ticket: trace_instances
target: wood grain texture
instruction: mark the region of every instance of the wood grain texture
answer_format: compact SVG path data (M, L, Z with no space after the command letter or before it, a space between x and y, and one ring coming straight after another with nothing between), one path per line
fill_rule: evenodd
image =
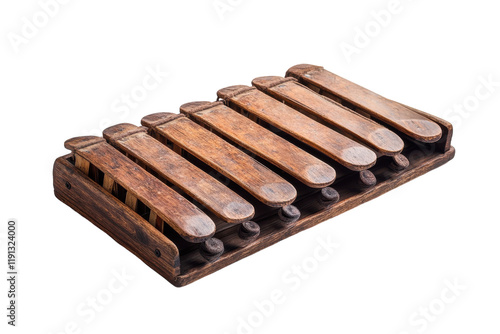
M148 115L141 120L142 124L165 137L237 184L247 191L264 204L274 207L280 207L292 203L297 195L295 188L285 180L249 156L211 132L182 115L175 114L175 117L167 113Z
M395 101L392 102L398 103L407 108L431 120L440 126L442 131L442 136L440 140L435 143L439 151L443 153L451 149L451 142L453 134L453 127L451 123L441 118L425 112L405 105Z
M449 122L405 105L379 97L365 89L326 73L322 68L309 65L299 65L289 69L288 78L266 77L255 79L253 84L259 87L237 86L225 88L217 93L224 103L197 102L182 106L180 110L192 119L180 114L160 113L147 116L141 121L148 129L123 123L105 130L104 135L111 145L99 137L79 137L68 140L65 144L73 153L56 159L53 172L55 195L141 259L175 286L184 286L280 241L366 202L446 163L454 157L456 151L451 145L453 128ZM325 87L302 79L318 74L317 80L338 84L360 102L373 104L364 108L328 91ZM338 167L333 176L327 167L308 176L307 166L316 164L321 158ZM384 131L385 139L376 134L381 127L377 123L383 123L404 142L404 149ZM207 174L215 171L232 180L227 187ZM321 177L333 179L336 173L335 188L318 186L327 184ZM229 203L236 198L245 209L233 209ZM380 113L398 120L392 125ZM438 126L440 131L439 138L431 134ZM208 207L206 215L196 205ZM363 148L348 152L352 145ZM344 167L332 160L344 160ZM281 261L287 254L279 254Z
M385 166L376 165L374 172L379 180L384 180L373 187L361 192L353 189L351 177L341 180L336 186L340 193L341 200L336 204L320 211L314 205L315 201L308 198L304 198L296 203L302 214L301 218L290 228L276 229L274 223L276 219L272 217L258 222L261 227L259 239L244 248L232 248L224 253L216 262L206 265L196 252L192 252L181 258L181 273L176 280L177 286L184 286L257 252L278 242L356 207L422 175L450 161L455 156L455 151L452 146L445 154L434 153L430 155L409 155L416 157L411 162L410 168L400 173L393 173ZM225 230L217 236L228 249L238 241L233 230Z
M195 243L204 241L215 233L215 223L199 209L183 197L147 172L111 146L103 138L93 137L76 137L65 142L65 147L71 150L75 155L83 158L102 171L152 210L168 224L181 236L188 241Z
M222 89L217 92L218 97L250 113L312 147L327 155L342 165L352 170L358 171L367 169L373 166L376 162L377 157L374 152L362 145L319 123L265 94L253 87L243 86L233 86Z
M160 274L175 285L175 278L180 274L180 265L179 252L175 244L126 205L108 193L101 187L69 162L71 155L67 155L59 158L55 161L53 171L53 182L55 196L94 224Z
M325 163L275 134L226 106L221 102L209 103L211 102L195 102L182 105L180 111L199 123L214 129L234 142L293 176L308 186L315 188L321 188L333 183L336 176L335 170Z
M273 97L300 111L305 114L321 120L337 129L343 134L347 134L352 137L357 141L366 145L381 155L393 156L399 153L403 150L404 146L403 140L393 132L381 125L367 118L361 116L353 111L330 99L315 92L303 85L293 78L275 77L261 77L253 80L252 84L260 90Z
M259 222L259 238L244 247L234 247L242 242L237 227L220 232L216 235L228 249L217 261L207 264L197 250L180 257L174 244L138 215L105 191L68 161L69 155L56 160L54 167L54 191L58 198L88 219L122 245L128 249L175 286L179 287L184 286L289 237L368 201L446 163L454 157L455 151L452 146L445 154L433 153L429 155L408 155L416 160L411 160L411 167L400 173L390 172L387 167L377 165L374 172L382 182L362 192L352 189L350 178L345 178L337 185L342 199L338 204L319 211L314 206L315 201L305 197L295 204L300 208L302 216L291 228L276 229L274 223L278 217L269 217ZM160 258L154 254L157 248L160 252ZM71 180L70 190L65 184Z
M387 99L365 88L353 83L318 66L303 64L294 66L288 70L286 76L294 77L307 86L313 86L316 88L340 98L359 108L364 112L390 125L409 136L421 142L430 143L436 142L441 138L442 134L441 128L434 122L421 114L393 101Z
M250 219L255 215L253 206L236 193L164 145L147 134L147 128L137 126L130 124L119 124L104 130L103 136L112 145L141 162L167 180L177 186L223 220L230 223L240 223Z

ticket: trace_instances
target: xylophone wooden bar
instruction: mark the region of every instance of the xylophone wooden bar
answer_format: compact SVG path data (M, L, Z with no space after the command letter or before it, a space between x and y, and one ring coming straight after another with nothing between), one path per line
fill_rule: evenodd
M263 203L272 207L281 207L291 204L295 199L297 195L295 188L285 180L224 140L182 115L178 114L154 114L144 117L141 121L143 125L149 127L152 131L161 135L198 158L245 189Z
M325 154L343 166L354 171L366 171L360 174L360 181L367 186L372 186L376 183L376 179L368 169L375 165L377 158L376 154L366 147L310 118L265 94L253 87L239 85L225 88L218 91L217 95L233 108L237 108L254 116L287 133L302 142Z
M442 131L438 124L406 107L393 101L386 99L379 95L367 89L353 83L318 66L302 64L292 67L287 72L287 76L295 77L307 86L325 95L341 101L347 102L359 108L363 112L395 128L409 136L419 141L427 143L437 142L442 137Z
M301 84L295 78L267 77L261 77L253 80L252 84L260 90L282 101L305 114L334 127L344 135L348 134L358 141L368 146L380 155L384 155L393 156L398 154L403 150L404 146L403 140L393 132L381 125L360 115L336 102L309 89Z
M435 142L436 149L443 153L449 151L451 148L451 141L453 134L453 127L451 123L443 119L438 117L406 105L400 103L395 101L391 101L398 104L434 122L441 128L442 134L441 138Z
M121 154L108 144L103 138L93 137L76 137L65 142L65 147L73 151L76 160L83 159L95 166L116 182L125 188L127 192L125 202L134 212L137 208L137 199L139 199L167 223L185 239L193 243L201 242L211 237L215 232L215 225L211 219L191 203L133 162ZM87 174L87 169L83 169L83 173ZM132 172L135 177L128 177Z
M255 88L246 86L232 86L219 90L217 93L218 97L252 114L317 149L328 155L339 163L352 170L364 170L373 166L376 162L376 156L374 152L365 147L319 123L313 121L306 116L270 97L259 91Z
M209 103L211 102L198 102L187 104L181 106L181 112L194 120L215 130L239 145L275 165L282 170L290 174L308 186L314 188L322 188L333 183L336 177L335 170L325 163L273 133L255 123L233 110L227 107L221 102Z
M130 124L119 124L106 129L103 133L105 139L109 141L112 145L140 161L146 166L168 181L177 186L183 191L226 222L231 223L240 223L250 220L254 215L254 207L233 191L176 153L147 134L147 129Z
M400 153L404 147L404 143L402 139L393 132L379 124L343 106L339 103L325 96L321 95L301 84L294 78L290 77L286 78L276 77L261 77L253 80L252 84L260 90L270 95L301 112L318 121L329 126L341 133L371 148L380 156L386 155L394 157L392 166L396 170L401 170L407 168L409 163L406 157Z

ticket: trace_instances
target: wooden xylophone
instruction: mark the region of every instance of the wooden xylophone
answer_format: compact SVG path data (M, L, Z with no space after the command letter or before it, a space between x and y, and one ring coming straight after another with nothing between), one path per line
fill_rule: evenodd
M183 286L277 242L378 196L451 160L456 152L451 145L452 127L450 123L426 113L387 99L317 66L297 65L288 70L285 77L262 77L254 79L251 86L233 86L218 90L218 102L191 102L180 107L180 113L158 113L143 117L141 127L130 124L120 124L104 129L103 137L87 136L68 139L64 146L72 152L57 159L54 166L54 188L56 197L85 217L137 256L175 286Z

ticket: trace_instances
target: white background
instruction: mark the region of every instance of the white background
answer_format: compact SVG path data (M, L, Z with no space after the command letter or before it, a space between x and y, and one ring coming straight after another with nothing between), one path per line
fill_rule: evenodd
M500 297L498 191L498 130L500 99L500 57L498 9L492 0L458 1L402 0L382 28L371 13L392 8L389 0L365 1L273 1L255 0L151 1L68 1L44 23L39 2L32 0L1 2L0 11L1 199L1 265L4 269L6 220L13 217L19 220L19 293L18 328L6 326L6 281L0 283L1 333L397 333L499 333ZM382 95L453 121L457 156L449 164L360 207L299 234L183 288L175 288L88 221L54 198L51 171L54 159L67 153L62 142L71 137L98 132L110 125L122 122L138 124L143 115L163 111L176 112L181 104L197 100L214 100L217 89L236 84L249 84L253 78L265 75L284 75L287 68L300 63L314 63ZM122 95L132 93L147 75L149 67L169 74L133 108L117 109ZM290 283L290 268L309 262L320 241L332 239L340 246L305 277ZM98 313L86 303L94 297L109 297ZM114 273L124 271L132 278L122 285L114 282ZM24 37L26 21L35 20L42 26ZM461 285L458 297L447 291L447 281ZM340 48L350 43L358 52L347 58ZM270 308L268 301L277 290L284 296ZM360 44L359 30L369 29L369 41ZM489 92L481 81L489 78L497 83ZM216 11L214 4L230 6L223 13ZM428 320L419 314L432 307ZM260 311L256 304L267 305L267 312ZM118 291L109 291L110 282Z

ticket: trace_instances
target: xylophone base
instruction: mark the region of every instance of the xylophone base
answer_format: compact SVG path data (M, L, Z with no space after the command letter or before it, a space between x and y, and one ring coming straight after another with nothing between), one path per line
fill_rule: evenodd
M294 203L300 209L301 218L290 227L277 228L276 215L256 221L261 227L260 236L256 240L242 247L238 244L239 240L236 226L217 233L214 236L223 241L226 249L219 259L212 263L204 261L198 251L179 252L175 244L142 217L106 191L89 177L76 168L70 160L71 154L57 159L54 165L54 189L56 197L89 220L174 285L178 287L184 286L297 233L320 223L381 195L450 161L455 156L455 150L452 146L445 153L414 149L402 152L410 159L410 166L406 169L396 173L386 164L378 164L371 169L379 181L374 187L361 190L353 186L353 178L358 176L353 174L335 182L334 187L340 194L340 201L330 207L318 209L317 192Z

